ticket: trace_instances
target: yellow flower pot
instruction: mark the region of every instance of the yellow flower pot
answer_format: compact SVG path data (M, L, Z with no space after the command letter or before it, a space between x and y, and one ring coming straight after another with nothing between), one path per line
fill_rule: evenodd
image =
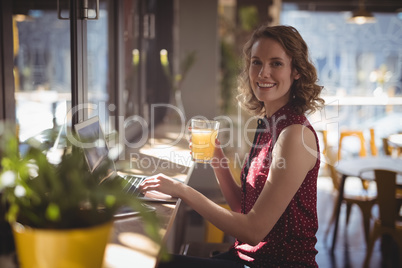
M19 262L21 268L93 268L102 267L105 249L106 245L109 240L113 222L109 222L98 226L86 228L61 230L51 229L36 229L24 226L17 223L13 225L13 231Z

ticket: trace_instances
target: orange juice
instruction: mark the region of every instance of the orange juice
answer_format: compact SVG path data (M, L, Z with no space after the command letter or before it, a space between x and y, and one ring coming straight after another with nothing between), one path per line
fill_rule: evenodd
M215 144L215 139L217 138L218 130L214 129L192 129L192 151L193 159L197 162L207 163L211 160L214 154Z

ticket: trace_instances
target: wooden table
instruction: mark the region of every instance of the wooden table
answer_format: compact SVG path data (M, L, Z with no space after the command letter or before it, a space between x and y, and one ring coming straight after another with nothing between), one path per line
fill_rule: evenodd
M126 160L117 163L118 170L129 171L137 174L152 175L162 173L175 178L187 184L192 172L194 166L188 148L188 143L186 139L176 140L179 134L173 126L161 126L156 132L154 137L147 142L144 146L138 149L131 149L126 152ZM145 268L157 266L160 256L161 245L154 242L149 238L144 230L144 225L140 217L132 217L116 220L114 224L114 231L106 249L104 263L104 268L113 268L138 267ZM156 208L155 212L160 221L160 233L162 236L163 244L166 244L170 232L172 231L176 216L181 203L180 199L174 202L146 202Z
M335 167L338 173L342 174L340 183L339 192L336 208L336 214L335 225L333 234L332 247L331 249L333 253L335 247L339 221L339 217L341 205L343 200L344 188L346 179L351 176L354 177L362 177L365 179L372 180L374 179L373 170L376 169L382 169L394 171L400 173L402 172L402 158L394 158L387 156L379 156L377 157L365 157L341 160L337 163ZM402 177L398 175L397 182L402 185Z

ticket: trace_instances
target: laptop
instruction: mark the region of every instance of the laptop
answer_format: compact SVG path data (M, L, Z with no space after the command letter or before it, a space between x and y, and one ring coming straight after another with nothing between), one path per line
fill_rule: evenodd
M117 171L115 163L113 160L108 159L109 152L110 152L101 127L98 115L89 119L74 125L75 130L79 140L83 142L83 146L81 146L90 172L94 172L98 168L103 167L107 165L108 174L103 178L99 178L99 184L110 179L122 179L127 182L122 190L144 201L174 201L169 199L170 196L161 195L154 198L145 196L140 192L138 187L147 176L134 174L121 173ZM126 216L136 214L127 207L123 207L116 216ZM153 207L143 204L150 210L155 210Z

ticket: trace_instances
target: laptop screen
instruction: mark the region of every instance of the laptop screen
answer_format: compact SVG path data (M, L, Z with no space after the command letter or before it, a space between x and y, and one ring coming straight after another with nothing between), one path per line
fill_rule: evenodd
M97 168L103 164L107 162L114 162L112 161L107 161L109 151L105 140L104 135L99 122L99 118L96 116L75 125L75 130L82 144L81 148L83 149L85 157L89 167L90 171L93 172ZM114 168L112 165L112 172L116 170Z

